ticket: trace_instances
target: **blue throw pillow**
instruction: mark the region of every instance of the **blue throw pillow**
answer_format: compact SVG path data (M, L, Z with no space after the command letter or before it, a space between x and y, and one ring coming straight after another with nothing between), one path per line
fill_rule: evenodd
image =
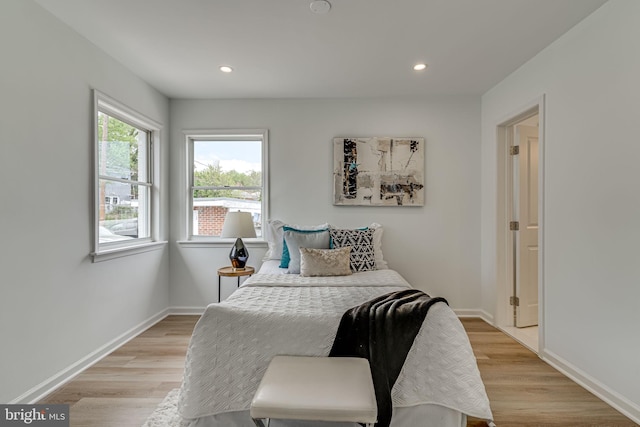
M300 248L325 249L329 249L329 242L330 238L328 230L319 230L316 232L305 232L301 233L293 230L285 230L283 233L285 241L287 245L290 259L288 266L287 273L292 274L300 274L300 260L301 262Z
M283 250L281 260L279 267L282 268L288 268L290 261L290 254L286 242L283 237ZM302 230L296 229L292 227L286 226L282 226L283 231L290 231L304 234L324 232L328 231L328 228L325 228L317 230Z

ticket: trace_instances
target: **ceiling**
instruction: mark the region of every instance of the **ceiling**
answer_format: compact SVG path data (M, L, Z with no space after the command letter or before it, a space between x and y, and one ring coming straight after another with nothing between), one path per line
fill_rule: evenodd
M263 98L396 97L448 94L481 95L603 4L607 0L331 0L331 10L325 14L312 13L309 0L34 0L39 4L170 98ZM427 62L428 68L420 73L411 69L416 62ZM218 69L222 65L230 65L235 71L225 74Z

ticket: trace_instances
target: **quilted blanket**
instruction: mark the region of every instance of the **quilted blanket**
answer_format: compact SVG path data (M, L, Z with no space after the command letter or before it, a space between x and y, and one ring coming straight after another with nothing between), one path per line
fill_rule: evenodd
M290 286L295 287L300 286L341 287L386 287L393 286L406 288L410 286L408 282L395 270L386 269L384 270L364 271L344 276L310 277L297 274L265 274L261 273L251 276L242 286Z
M378 420L375 427L390 427L392 415L391 390L404 364L407 355L431 307L438 302L448 303L444 298L433 298L418 289L407 289L382 295L346 311L341 320L333 346L329 353L329 357L360 357L369 360L378 410Z
M391 270L379 270L385 272L387 284L350 278L351 284L337 283L329 286L318 283L277 285L276 281L284 279L256 274L224 302L209 305L195 327L187 353L184 376L178 404L180 413L184 419L193 419L221 413L248 410L253 396L271 358L279 354L311 356L327 356L333 343L342 314L347 310L380 295L408 288L407 282ZM479 418L492 419L491 410L469 341L461 324L450 308L443 302L432 307L411 348L392 391L393 407L405 407L429 403L441 405Z

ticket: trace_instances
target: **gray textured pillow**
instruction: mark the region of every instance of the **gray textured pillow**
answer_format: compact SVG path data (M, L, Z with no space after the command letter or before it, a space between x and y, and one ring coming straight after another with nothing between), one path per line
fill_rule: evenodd
M352 273L350 266L350 257L351 247L347 246L339 249L322 249L300 248L300 272L301 276L336 276L351 275Z
M285 230L283 235L289 251L290 259L287 272L290 274L300 274L300 248L329 249L330 245L329 230L310 233L298 232L294 230Z

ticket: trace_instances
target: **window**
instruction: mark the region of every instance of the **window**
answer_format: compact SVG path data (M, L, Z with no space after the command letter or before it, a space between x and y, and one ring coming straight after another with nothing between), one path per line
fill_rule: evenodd
M187 132L189 199L187 233L190 239L219 237L227 211L244 211L252 214L257 237L262 236L262 226L267 208L267 130L256 130L246 131L225 131Z
M96 108L95 121L95 230L94 255L102 252L154 242L152 200L154 187L153 178L153 141L158 138L160 125L96 91L94 95Z

